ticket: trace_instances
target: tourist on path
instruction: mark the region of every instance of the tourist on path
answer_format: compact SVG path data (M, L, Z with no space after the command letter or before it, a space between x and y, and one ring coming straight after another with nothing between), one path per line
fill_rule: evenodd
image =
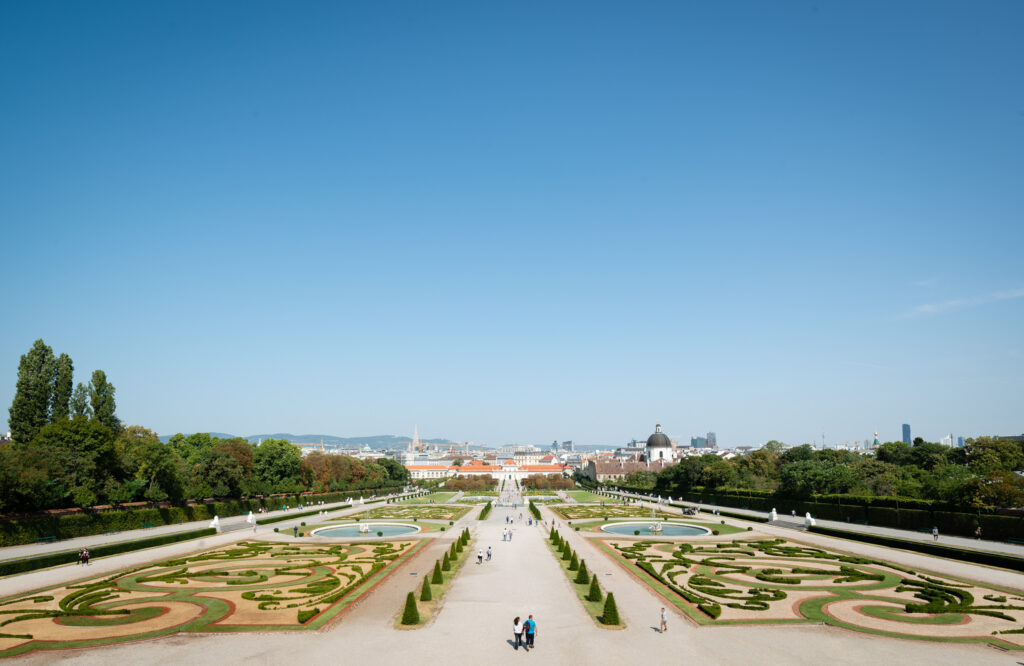
M83 548L82 555L84 564L89 565L90 554L87 548Z
M531 614L528 619L524 624L525 648L528 651L530 647L534 647L534 643L536 632L536 624Z
M662 607L660 613L660 633L665 633L667 630L667 620L666 611L665 607Z
M975 536L978 541L982 538L982 530L981 526L978 526L975 531Z
M514 647L517 651L522 643L522 636L524 628L522 623L520 622L520 618L517 616L514 620L514 625L513 629L514 635Z
M487 558L486 556L487 561L490 561L492 557L492 550L490 546L489 546L487 550Z
M478 554L478 565L483 563L483 551L479 549Z
M933 527L931 532L933 537L933 541L938 541L939 537L938 529L936 525L935 527Z

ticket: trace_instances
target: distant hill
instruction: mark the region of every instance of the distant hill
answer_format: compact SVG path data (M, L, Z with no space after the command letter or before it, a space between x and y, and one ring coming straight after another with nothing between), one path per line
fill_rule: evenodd
M310 434L296 435L289 433L273 433L247 436L243 437L253 444L268 439L283 439L293 443L319 443L322 439L324 444L337 445L346 448L352 448L368 446L373 449L400 448L408 445L411 440L408 436L400 437L392 435L382 435L358 437L342 437L318 434ZM444 445L455 443L447 439L421 439L423 443ZM228 439L236 436L225 433L209 432L211 436ZM160 436L161 441L166 443L170 439L170 435Z

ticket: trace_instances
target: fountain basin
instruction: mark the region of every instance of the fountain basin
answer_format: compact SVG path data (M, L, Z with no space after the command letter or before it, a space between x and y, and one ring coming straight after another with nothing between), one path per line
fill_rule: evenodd
M382 532L383 537L399 536L413 534L420 532L422 528L413 525L398 523L372 522L360 522L342 526L335 526L319 528L310 533L310 536L341 538L378 538L378 532ZM368 528L368 532L360 532L360 526Z
M711 531L703 527L685 524L669 522L658 522L662 529L661 533L651 530L651 521L642 522L636 521L634 522L619 522L602 525L600 529L605 532L621 535L634 536L634 532L639 532L639 536L701 536L711 534Z

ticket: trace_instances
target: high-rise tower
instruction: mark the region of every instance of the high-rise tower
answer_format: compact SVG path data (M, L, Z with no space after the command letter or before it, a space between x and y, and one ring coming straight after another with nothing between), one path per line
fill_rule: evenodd
M911 428L909 424L902 424L902 440L904 444L911 445L912 443L911 432Z

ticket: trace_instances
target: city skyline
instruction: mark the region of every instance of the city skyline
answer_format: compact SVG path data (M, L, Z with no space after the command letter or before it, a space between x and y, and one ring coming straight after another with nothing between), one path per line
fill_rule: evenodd
M115 387L120 419L159 431L406 433L413 428L473 442L546 442L553 436L613 444L628 441L661 422L677 441L714 429L720 445L861 441L878 428L883 441L899 441L902 422L930 442L949 434L1021 433L1024 282L1016 266L1024 237L1024 106L1018 90L1024 5L1000 1L978 8L950 3L720 6L654 2L639 8L610 3L435 6L311 3L301 12L271 3L196 6L114 2L50 7L36 3L0 4L0 73L5 93L0 130L4 257L0 264L0 405L11 405L19 360L37 338L74 359L76 383L101 368Z

